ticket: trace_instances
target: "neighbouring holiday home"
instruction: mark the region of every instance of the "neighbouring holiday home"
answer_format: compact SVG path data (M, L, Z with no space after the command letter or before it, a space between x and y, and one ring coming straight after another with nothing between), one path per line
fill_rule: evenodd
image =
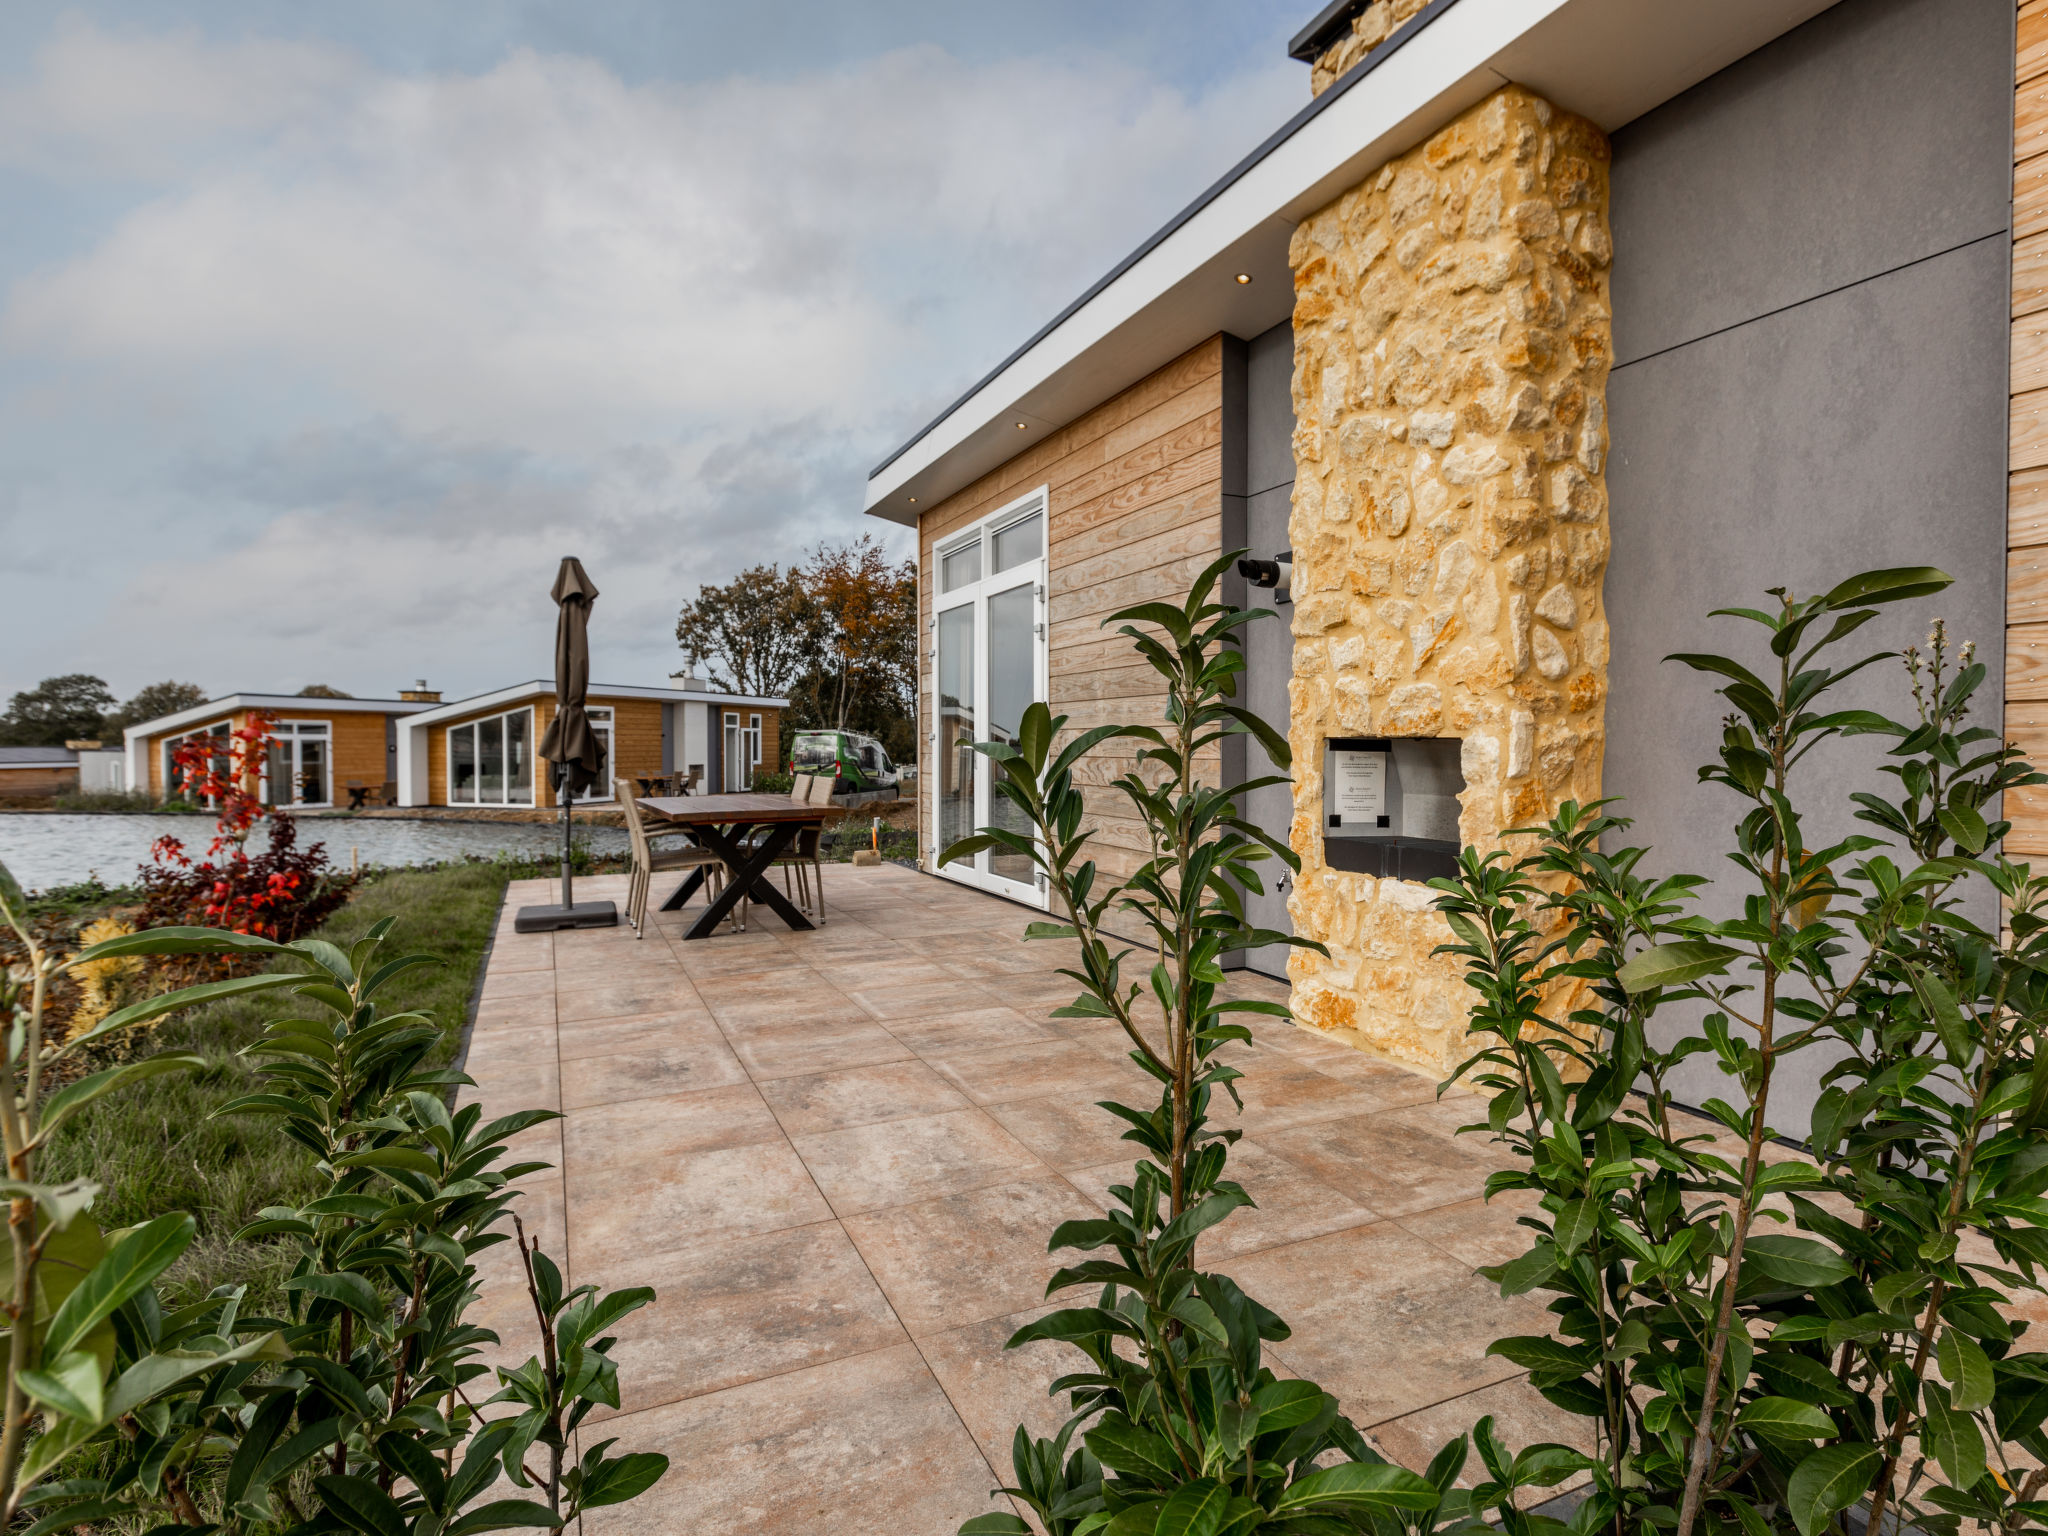
M1291 740L1293 784L1252 794L1247 811L1301 856L1301 874L1254 903L1265 924L1324 942L1331 953L1255 951L1243 963L1287 979L1304 1022L1436 1071L1461 1057L1466 995L1426 884L1465 843L1485 848L1569 798L1621 797L1655 869L1719 873L1734 802L1695 780L1717 745L1723 702L1664 656L1750 643L1709 609L1761 602L1771 586L1817 591L1862 568L1933 564L1957 577L1941 599L1892 611L1865 633L1903 647L1937 614L1989 665L1988 706L2023 746L2048 742L2048 0L1336 0L1293 39L1309 101L1295 117L871 473L866 510L919 530L922 860L994 814L987 764L965 743L1013 734L1025 703L1045 698L1073 729L1158 715L1151 673L1100 620L1129 603L1180 596L1222 551L1245 547L1267 568L1225 581L1230 599L1278 614L1249 627L1247 701ZM1104 786L1122 763L1090 765L1097 859L1125 871L1144 856L1138 827ZM1029 864L987 853L949 876L1040 905ZM2048 855L2048 799L2029 792L2008 803L2014 853ZM1897 674L1864 672L1847 702L1901 709Z
M539 808L558 805L535 751L556 711L553 682L535 679L449 703L422 682L390 699L311 698L291 695L236 694L132 727L126 732L128 781L163 799L179 792L176 747L192 738L226 738L258 713L271 720L272 742L260 780L266 803L302 809L345 807L355 801L413 807ZM587 701L593 728L607 756L604 782L585 799L611 799L611 776L695 775L700 791L745 789L762 764L776 765L784 701L713 692L701 679L678 677L671 688L592 684Z

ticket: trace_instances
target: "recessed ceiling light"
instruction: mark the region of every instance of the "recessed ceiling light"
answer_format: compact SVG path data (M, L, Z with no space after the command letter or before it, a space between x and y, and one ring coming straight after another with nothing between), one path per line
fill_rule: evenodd
M913 496L908 498L909 504L916 504L918 498Z
M1017 430L1027 430L1027 423L1023 421L1019 421L1015 423Z
M1240 285L1247 285L1251 283L1252 279L1251 275L1247 273L1238 273L1234 279Z

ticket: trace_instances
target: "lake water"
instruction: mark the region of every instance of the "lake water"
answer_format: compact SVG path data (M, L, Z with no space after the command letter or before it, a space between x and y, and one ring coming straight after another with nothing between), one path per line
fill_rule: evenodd
M195 858L203 857L215 826L210 816L78 815L22 813L0 815L0 860L29 891L77 882L95 875L110 886L131 883L155 840L166 833L179 838ZM559 851L561 836L559 824L384 820L327 821L302 818L298 826L300 846L324 842L331 862L346 870L354 848L364 864L407 865L506 854L539 859ZM628 845L624 829L579 825L575 829L576 842L596 855L622 853ZM251 846L258 847L265 834L259 831Z

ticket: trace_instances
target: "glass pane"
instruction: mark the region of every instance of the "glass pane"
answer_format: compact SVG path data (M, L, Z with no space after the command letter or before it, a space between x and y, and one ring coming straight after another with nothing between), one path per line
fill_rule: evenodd
M595 781L587 792L587 797L593 799L611 799L615 793L612 781L611 746L611 731L606 728L599 728L592 731L598 750L598 767Z
M975 738L974 674L975 670L973 609L971 604L940 613L938 623L938 683L935 728L937 735L936 759L939 845L943 848L975 831L975 765L979 757L970 749Z
M291 760L292 744L289 739L281 740L274 736L269 744L263 790L264 803L273 807L292 803L292 773Z
M315 735L302 734L297 744L298 754L297 793L301 804L323 805L331 801L328 774L328 743L324 734Z
M951 591L978 580L980 576L980 545L978 541L944 555L941 561L941 591Z
M476 760L474 727L466 725L450 729L448 733L450 768L450 802L456 804L476 804Z
M987 598L987 632L990 699L988 705L989 739L1013 745L1018 743L1023 714L1035 696L1035 594L1031 585L1022 585ZM1027 856L999 849L990 851L989 872L1027 884L1034 881L1036 868ZM990 821L999 828L1030 835L1030 821L1004 797L991 796Z
M530 714L523 710L506 718L507 744L507 798L510 802L524 804L532 799L532 764L529 748Z
M478 799L480 803L493 804L502 803L504 796L505 767L502 716L478 722Z
M994 535L992 543L992 571L1004 571L1036 558L1042 553L1042 518L1038 513L1028 518L1004 527Z

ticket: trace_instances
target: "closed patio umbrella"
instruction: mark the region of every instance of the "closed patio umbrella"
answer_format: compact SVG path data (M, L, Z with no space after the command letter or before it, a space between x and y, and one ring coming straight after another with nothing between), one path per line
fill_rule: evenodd
M586 709L589 674L588 626L590 609L599 592L577 558L564 557L550 595L558 608L555 667L556 713L538 747L538 755L550 763L549 776L561 807L563 834L561 904L523 908L515 920L516 932L536 932L567 928L614 926L618 918L613 901L575 904L571 863L573 800L595 784L604 767L597 737L590 727Z

